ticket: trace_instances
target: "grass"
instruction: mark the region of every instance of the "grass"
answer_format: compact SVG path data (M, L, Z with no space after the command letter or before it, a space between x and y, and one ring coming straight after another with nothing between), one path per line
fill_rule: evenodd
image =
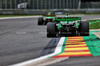
M94 23L90 24L90 29L100 29L100 22L96 22L98 23Z
M27 16L41 16L39 15L0 15L0 17L16 17Z
M100 29L100 19L96 20L86 20L88 21L90 25L89 26L90 29ZM91 24L91 22L92 22L92 23Z
M93 22L100 21L100 19L96 20L98 19L94 20L86 20L89 22Z

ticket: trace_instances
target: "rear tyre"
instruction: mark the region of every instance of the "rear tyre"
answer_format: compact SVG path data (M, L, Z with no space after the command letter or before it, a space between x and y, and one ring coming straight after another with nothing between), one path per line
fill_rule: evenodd
M86 21L81 21L80 24L79 28L80 36L89 36L89 23Z
M56 24L54 23L48 22L47 25L47 36L48 38L52 37L56 37L57 31Z
M41 18L38 18L38 25L43 25L44 21L43 22L43 17L39 17Z

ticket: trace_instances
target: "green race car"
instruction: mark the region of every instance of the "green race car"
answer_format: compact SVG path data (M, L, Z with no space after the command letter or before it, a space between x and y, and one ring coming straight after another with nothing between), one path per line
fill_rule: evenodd
M74 36L78 35L83 36L89 36L89 23L86 21L81 21L81 17L69 17L68 15L64 17L55 17L53 24L52 22L48 22L47 25L47 37L51 37L64 36Z
M43 15L43 17L39 17L38 20L38 25L45 25L49 22L54 22L55 16L54 14L50 14L52 13L50 12L49 11L47 15Z

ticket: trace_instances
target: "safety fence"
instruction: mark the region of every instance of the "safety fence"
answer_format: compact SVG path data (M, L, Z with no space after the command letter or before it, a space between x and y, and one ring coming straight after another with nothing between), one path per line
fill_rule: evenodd
M33 10L42 9L100 9L100 0L0 0L0 9L35 9Z

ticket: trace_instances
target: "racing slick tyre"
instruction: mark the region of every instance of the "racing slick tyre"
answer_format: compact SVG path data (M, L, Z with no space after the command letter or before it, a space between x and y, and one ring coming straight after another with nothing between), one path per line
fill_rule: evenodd
M44 21L43 22L43 17L39 17L41 18L38 18L38 25L43 25Z
M86 21L81 21L80 24L79 28L80 36L89 36L89 23Z
M48 38L52 37L56 37L57 32L57 28L55 23L49 22L47 24L47 36Z

